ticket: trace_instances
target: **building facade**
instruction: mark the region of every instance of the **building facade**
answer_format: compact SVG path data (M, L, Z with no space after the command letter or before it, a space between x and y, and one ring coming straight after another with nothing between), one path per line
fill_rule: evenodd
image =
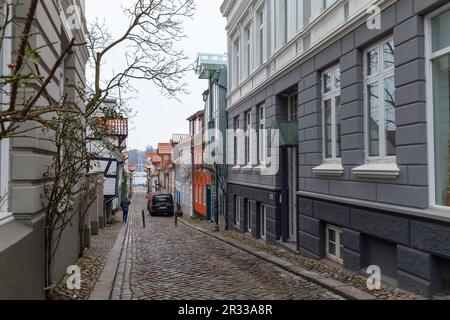
M242 1L225 0L220 10L228 21L227 27L230 59L228 77L228 129L244 132L229 139L228 156L230 163L228 189L228 213L231 227L265 240L288 246L302 254L317 259L328 259L351 270L365 274L368 266L380 266L384 281L426 296L450 291L450 214L448 197L450 109L449 99L450 1L430 0L365 1L361 0L339 1L285 0ZM279 170L268 176L263 169L276 162ZM269 131L266 137L262 129L278 129L277 133Z
M191 152L191 141L189 136L186 136L181 142L174 147L173 152L173 158L175 182L175 189L174 198L176 202L177 207L181 208L183 215L192 216L193 212L192 201L192 184L189 178L191 171L192 173Z
M227 172L225 163L227 118L226 111L227 77L227 59L226 55L212 54L206 54L202 53L198 55L197 64L197 72L199 79L203 79L208 80L208 89L204 92L203 97L205 104L204 115L205 113L205 132L204 136L205 144L205 150L204 155L205 165L211 178L210 195L211 215L211 219L217 223L224 229L226 226L226 180Z
M45 281L44 241L44 215L42 205L42 197L44 186L43 176L51 162L54 149L52 145L42 140L23 138L25 139L0 140L0 189L2 194L8 196L0 204L0 299L44 299L46 286L51 285ZM77 43L84 43L86 30L84 18L85 0L70 1L39 1L32 32L37 34L30 39L33 46L43 48L40 52L39 70L44 74L50 70L54 63L65 49L73 36ZM69 54L48 87L48 93L54 100L59 101L63 95L67 95L67 99L83 108L83 104L78 94L79 87L85 84L85 66L89 55L86 46L76 46ZM65 231L58 251L55 256L54 277L56 281L60 280L66 272L66 268L78 259L80 241L78 216ZM20 30L29 8L29 2L21 2L12 7L16 18L14 28L10 24L2 41L1 62L2 74L9 75L8 64L12 64L12 57L18 49ZM70 13L68 9L72 2L80 9L81 16L80 29L72 28L67 17ZM1 108L6 105L8 96L1 94ZM28 133L37 137L43 137L40 129ZM5 6L12 1L0 1L2 12L6 12ZM27 123L23 125L32 128L32 124ZM46 37L41 36L45 29Z
M192 195L193 211L193 216L197 216L201 218L211 220L211 177L204 167L205 137L205 115L204 110L201 110L196 113L187 119L190 125L191 153L192 158L191 161L192 165L191 170Z

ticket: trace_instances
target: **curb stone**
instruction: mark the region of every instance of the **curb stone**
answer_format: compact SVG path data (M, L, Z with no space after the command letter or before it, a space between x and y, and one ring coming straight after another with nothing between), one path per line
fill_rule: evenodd
M279 258L265 252L258 250L234 240L229 239L220 235L212 234L181 219L178 221L188 227L202 233L242 250L265 261L275 265L282 269L294 274L300 277L325 288L349 300L376 300L374 296L340 281L332 279L318 273L307 270L285 259Z

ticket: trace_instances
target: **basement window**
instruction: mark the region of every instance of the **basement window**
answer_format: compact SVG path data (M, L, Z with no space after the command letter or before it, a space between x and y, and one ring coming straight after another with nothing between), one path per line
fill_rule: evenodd
M340 264L343 264L343 247L342 242L343 232L341 228L331 225L327 225L326 230L326 257Z

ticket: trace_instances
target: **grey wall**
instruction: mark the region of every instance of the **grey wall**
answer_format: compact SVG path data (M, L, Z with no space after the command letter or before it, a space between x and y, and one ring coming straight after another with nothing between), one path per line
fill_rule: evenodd
M42 140L29 138L12 139L10 153L10 177L9 206L16 220L0 226L0 298L10 299L15 298L26 298L39 299L44 297L44 242L42 196L44 191L43 175L51 163L54 147L48 142ZM69 41L59 18L59 10L55 1L39 1L33 32L45 34L45 37L38 35L31 38L30 42L34 47L49 46L40 49L41 61L40 70L43 75L47 74ZM65 88L69 101L77 103L82 107L82 101L77 97L75 86L85 84L85 65L89 54L84 46L75 47L65 62ZM55 263L56 269L55 273L57 282L66 271L67 265L75 262L78 256L79 243L78 220L76 216L73 221L73 226L68 228L63 237L61 247L56 254ZM61 70L58 70L53 80L48 87L49 94L56 100L60 99ZM29 6L28 1L16 7L16 19L22 19L26 16ZM35 130L28 133L38 138L44 137L40 130ZM80 31L73 32L79 43L84 41ZM21 27L14 25L13 34L19 35ZM13 55L18 44L17 38L13 42ZM33 124L25 123L22 128L30 128ZM20 92L19 97L24 96Z

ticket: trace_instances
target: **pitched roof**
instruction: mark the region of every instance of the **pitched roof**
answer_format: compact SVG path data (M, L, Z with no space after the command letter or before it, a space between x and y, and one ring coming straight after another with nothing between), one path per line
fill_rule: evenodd
M172 144L170 143L158 143L158 155L171 155L172 151Z

